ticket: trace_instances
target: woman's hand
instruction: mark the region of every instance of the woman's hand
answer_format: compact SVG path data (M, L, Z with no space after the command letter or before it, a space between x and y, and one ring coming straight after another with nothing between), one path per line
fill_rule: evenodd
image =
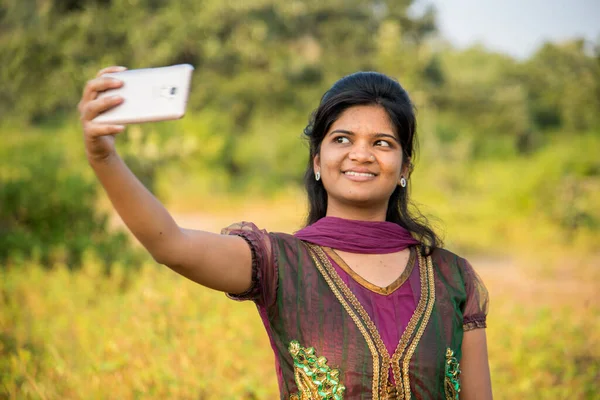
M83 91L82 97L78 107L84 135L84 140L87 157L90 162L103 160L115 153L114 136L124 130L124 126L120 125L112 125L96 123L92 121L97 115L122 103L123 99L118 96L113 96L97 99L99 93L107 90L121 87L123 83L115 78L103 77L104 74L125 71L126 67L112 66L102 70L97 74L96 78L88 81Z

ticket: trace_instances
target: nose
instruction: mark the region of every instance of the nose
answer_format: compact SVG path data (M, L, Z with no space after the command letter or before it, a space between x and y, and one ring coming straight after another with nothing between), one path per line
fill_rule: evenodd
M370 162L374 161L374 157L368 147L362 144L356 144L351 150L349 154L350 160L363 163Z

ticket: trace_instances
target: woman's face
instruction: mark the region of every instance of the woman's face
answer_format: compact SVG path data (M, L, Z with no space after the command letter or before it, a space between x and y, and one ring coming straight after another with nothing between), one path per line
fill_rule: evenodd
M328 207L342 208L355 207L381 209L385 212L389 199L402 177L402 150L398 136L384 108L377 105L352 106L345 110L329 129L322 142L320 152L314 159L314 170L320 172L322 181L328 195Z

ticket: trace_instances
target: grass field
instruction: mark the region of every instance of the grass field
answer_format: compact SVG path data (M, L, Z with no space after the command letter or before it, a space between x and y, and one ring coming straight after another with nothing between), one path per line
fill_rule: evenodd
M272 355L266 335L253 305L230 301L222 294L205 289L178 276L166 268L149 263L133 274L123 266L117 267L109 278L102 274L98 261L90 258L82 271L71 273L59 265L49 271L33 264L0 272L0 399L278 399ZM488 336L494 394L496 399L600 399L600 305L598 301L598 259L566 257L552 269L530 268L535 259L490 258L479 255L470 259L484 279L491 296ZM175 215L183 225L214 230L245 215L272 230L284 230L296 222L293 205L285 218L251 209L240 210L208 219L198 215Z

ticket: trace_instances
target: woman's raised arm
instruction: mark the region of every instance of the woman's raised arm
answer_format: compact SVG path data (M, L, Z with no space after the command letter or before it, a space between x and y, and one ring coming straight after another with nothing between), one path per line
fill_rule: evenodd
M214 289L231 293L242 293L251 286L252 263L250 248L242 238L180 228L166 209L143 185L128 168L115 149L115 136L124 130L124 126L99 124L92 121L98 114L119 104L123 101L120 97L97 98L98 93L110 89L119 87L123 84L119 80L101 76L106 73L122 71L123 67L109 67L99 72L96 78L86 84L79 106L81 122L83 127L85 147L88 161L106 192L113 206L129 229L158 263L166 265L175 271L200 284Z

